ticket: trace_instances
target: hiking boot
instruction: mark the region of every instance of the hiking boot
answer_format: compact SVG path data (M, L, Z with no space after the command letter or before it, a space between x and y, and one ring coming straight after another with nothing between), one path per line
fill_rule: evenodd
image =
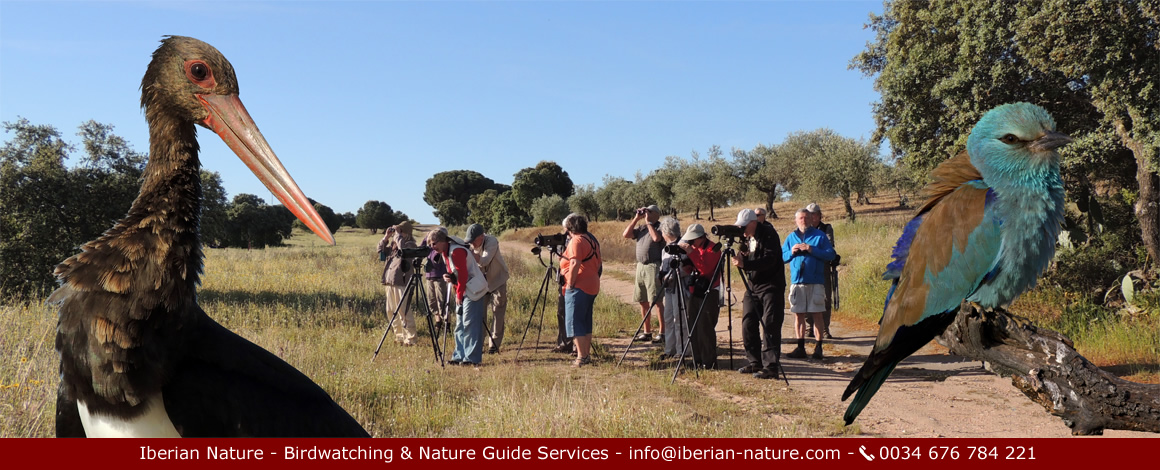
M557 353L569 353L569 354L573 352L573 346L570 342L565 344L561 344L551 350L552 352Z
M752 374L758 372L762 370L761 364L751 363L739 369L738 372L742 374Z
M497 345L493 345L488 349L488 354L496 354L499 352L499 348Z
M778 375L776 368L765 368L753 374L754 378L761 379L776 379Z
M829 330L828 329L824 332L823 337L824 339L833 340L834 338Z
M801 358L806 358L807 354L805 349L803 345L799 344L794 350L786 355L787 357L796 359Z
M815 348L811 357L814 359L820 360L823 359L823 354L822 345L821 343L817 343Z

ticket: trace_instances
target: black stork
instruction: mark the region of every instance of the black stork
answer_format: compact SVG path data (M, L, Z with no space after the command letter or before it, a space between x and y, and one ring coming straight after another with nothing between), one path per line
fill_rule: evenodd
M320 387L291 365L215 322L197 304L196 290L204 261L199 239L201 184L195 124L214 130L294 215L330 244L335 243L324 223L274 154L239 99L234 68L216 48L190 37L166 36L155 51L141 85L141 103L150 129L150 154L140 192L126 216L96 240L84 244L82 252L57 266L55 273L62 285L47 300L59 306L56 346L61 358L56 417L57 436L194 437L322 437L369 436L364 429Z

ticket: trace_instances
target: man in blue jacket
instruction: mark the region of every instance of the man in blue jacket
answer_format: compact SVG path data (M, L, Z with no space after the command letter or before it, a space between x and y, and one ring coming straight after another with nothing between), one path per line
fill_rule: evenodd
M812 357L816 359L823 359L822 349L823 335L822 329L826 298L824 283L828 264L835 256L835 251L824 233L811 225L811 215L807 209L800 209L795 214L795 224L798 229L787 235L782 251L783 262L790 264L791 277L790 300L790 311L795 314L795 330L798 342L797 347L786 356L792 358L805 358L807 354L805 350L806 316L811 315L815 326L814 333L816 344Z

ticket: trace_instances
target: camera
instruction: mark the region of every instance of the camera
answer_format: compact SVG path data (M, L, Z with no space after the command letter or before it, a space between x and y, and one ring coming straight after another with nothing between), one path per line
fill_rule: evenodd
M675 244L664 245L663 251L671 255L684 255L688 253L678 245L674 243Z
M745 228L733 225L714 225L711 230L713 234L722 237L728 237L735 238L744 236L744 229Z
M420 246L422 247L410 248L403 248L399 250L400 256L405 259L424 258L428 256L431 251L431 248L426 246Z
M563 232L558 234L545 236L541 234L536 237L534 241L535 244L541 247L562 246L567 244L567 236Z

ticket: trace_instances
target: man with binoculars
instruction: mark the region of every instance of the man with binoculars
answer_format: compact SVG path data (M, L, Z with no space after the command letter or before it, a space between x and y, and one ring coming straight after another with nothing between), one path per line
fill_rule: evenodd
M655 204L637 210L635 215L623 232L623 238L636 240L636 272L634 290L634 300L639 303L643 321L643 332L634 340L647 342L662 343L666 326L661 318L664 307L659 275L662 249L665 243L659 230L660 209ZM650 303L656 302L658 320L660 331L654 340L652 333L651 321L648 319ZM643 227L637 228L637 223L642 220L646 221Z

